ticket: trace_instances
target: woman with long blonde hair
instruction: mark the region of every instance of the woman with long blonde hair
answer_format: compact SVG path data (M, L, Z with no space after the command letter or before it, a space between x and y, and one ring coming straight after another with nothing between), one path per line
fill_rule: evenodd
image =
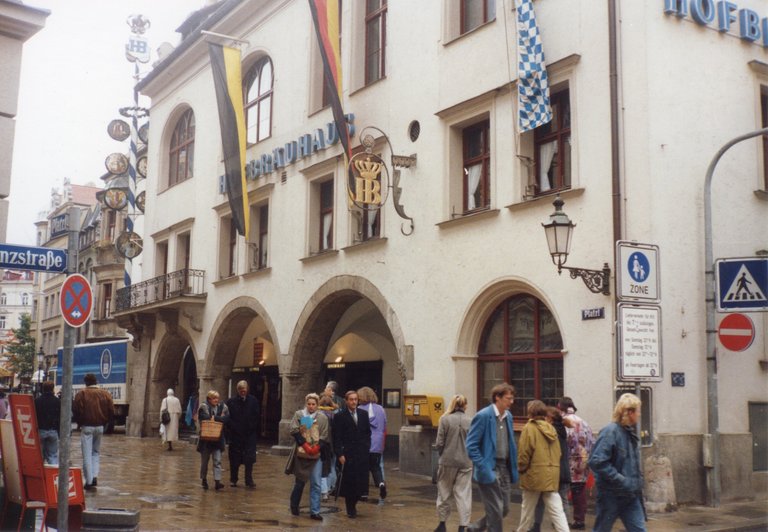
M435 445L440 456L437 478L438 493L436 505L439 522L436 532L444 532L446 528L445 523L450 515L451 507L451 499L455 499L457 510L459 514L459 531L464 531L470 522L472 499L472 463L467 454L466 447L466 437L470 427L471 417L465 413L467 398L459 393L452 397L447 410L440 419L436 441Z

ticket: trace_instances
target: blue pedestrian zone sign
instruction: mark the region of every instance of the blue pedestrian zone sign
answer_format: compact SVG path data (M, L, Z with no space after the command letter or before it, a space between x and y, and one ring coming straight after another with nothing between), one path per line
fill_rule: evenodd
M661 298L660 291L659 266L659 248L655 245L624 241L617 241L617 296L620 301L659 303Z
M763 312L768 311L768 258L756 257L744 258L720 259L715 262L716 280L717 310L721 312L735 311L750 312Z

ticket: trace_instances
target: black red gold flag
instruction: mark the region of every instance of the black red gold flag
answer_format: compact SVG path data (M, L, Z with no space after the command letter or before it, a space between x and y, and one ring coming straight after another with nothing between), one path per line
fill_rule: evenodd
M240 50L209 42L209 52L217 100L224 159L226 188L233 220L239 234L248 239L249 225L249 210L245 170L246 140Z
M351 155L350 139L342 104L342 73L339 44L340 40L339 13L342 0L308 0L323 62L325 78L330 94L330 103L335 124L344 153L345 159L345 165L348 165ZM355 179L351 168L348 172L348 191L350 195L355 188Z

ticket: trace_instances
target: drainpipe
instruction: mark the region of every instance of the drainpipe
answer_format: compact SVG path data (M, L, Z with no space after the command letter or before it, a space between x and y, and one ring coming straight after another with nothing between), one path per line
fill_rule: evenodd
M611 151L611 179L613 223L613 237L614 243L622 238L621 186L619 122L618 81L618 26L616 0L608 0L609 44L609 69L610 103ZM619 267L614 262L614 272Z
M705 290L706 312L706 345L707 383L708 433L705 438L705 445L709 445L709 451L711 463L707 470L708 504L713 507L718 507L720 503L721 488L720 467L719 436L719 417L717 381L716 348L715 336L717 331L715 327L715 302L716 298L714 276L714 261L712 229L711 186L715 168L723 154L734 145L742 141L762 135L768 135L768 127L735 138L726 143L716 154L709 165L705 178L704 198L705 242Z

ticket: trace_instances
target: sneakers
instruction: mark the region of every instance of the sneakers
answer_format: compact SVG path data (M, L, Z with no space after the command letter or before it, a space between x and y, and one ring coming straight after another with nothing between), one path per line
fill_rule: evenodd
M385 499L387 495L387 491L385 483L382 482L379 486L380 496L381 499Z
M230 486L234 488L237 487L237 481L231 481L230 484Z
M322 500L323 502L327 502L329 499L329 495L327 492L322 494Z

